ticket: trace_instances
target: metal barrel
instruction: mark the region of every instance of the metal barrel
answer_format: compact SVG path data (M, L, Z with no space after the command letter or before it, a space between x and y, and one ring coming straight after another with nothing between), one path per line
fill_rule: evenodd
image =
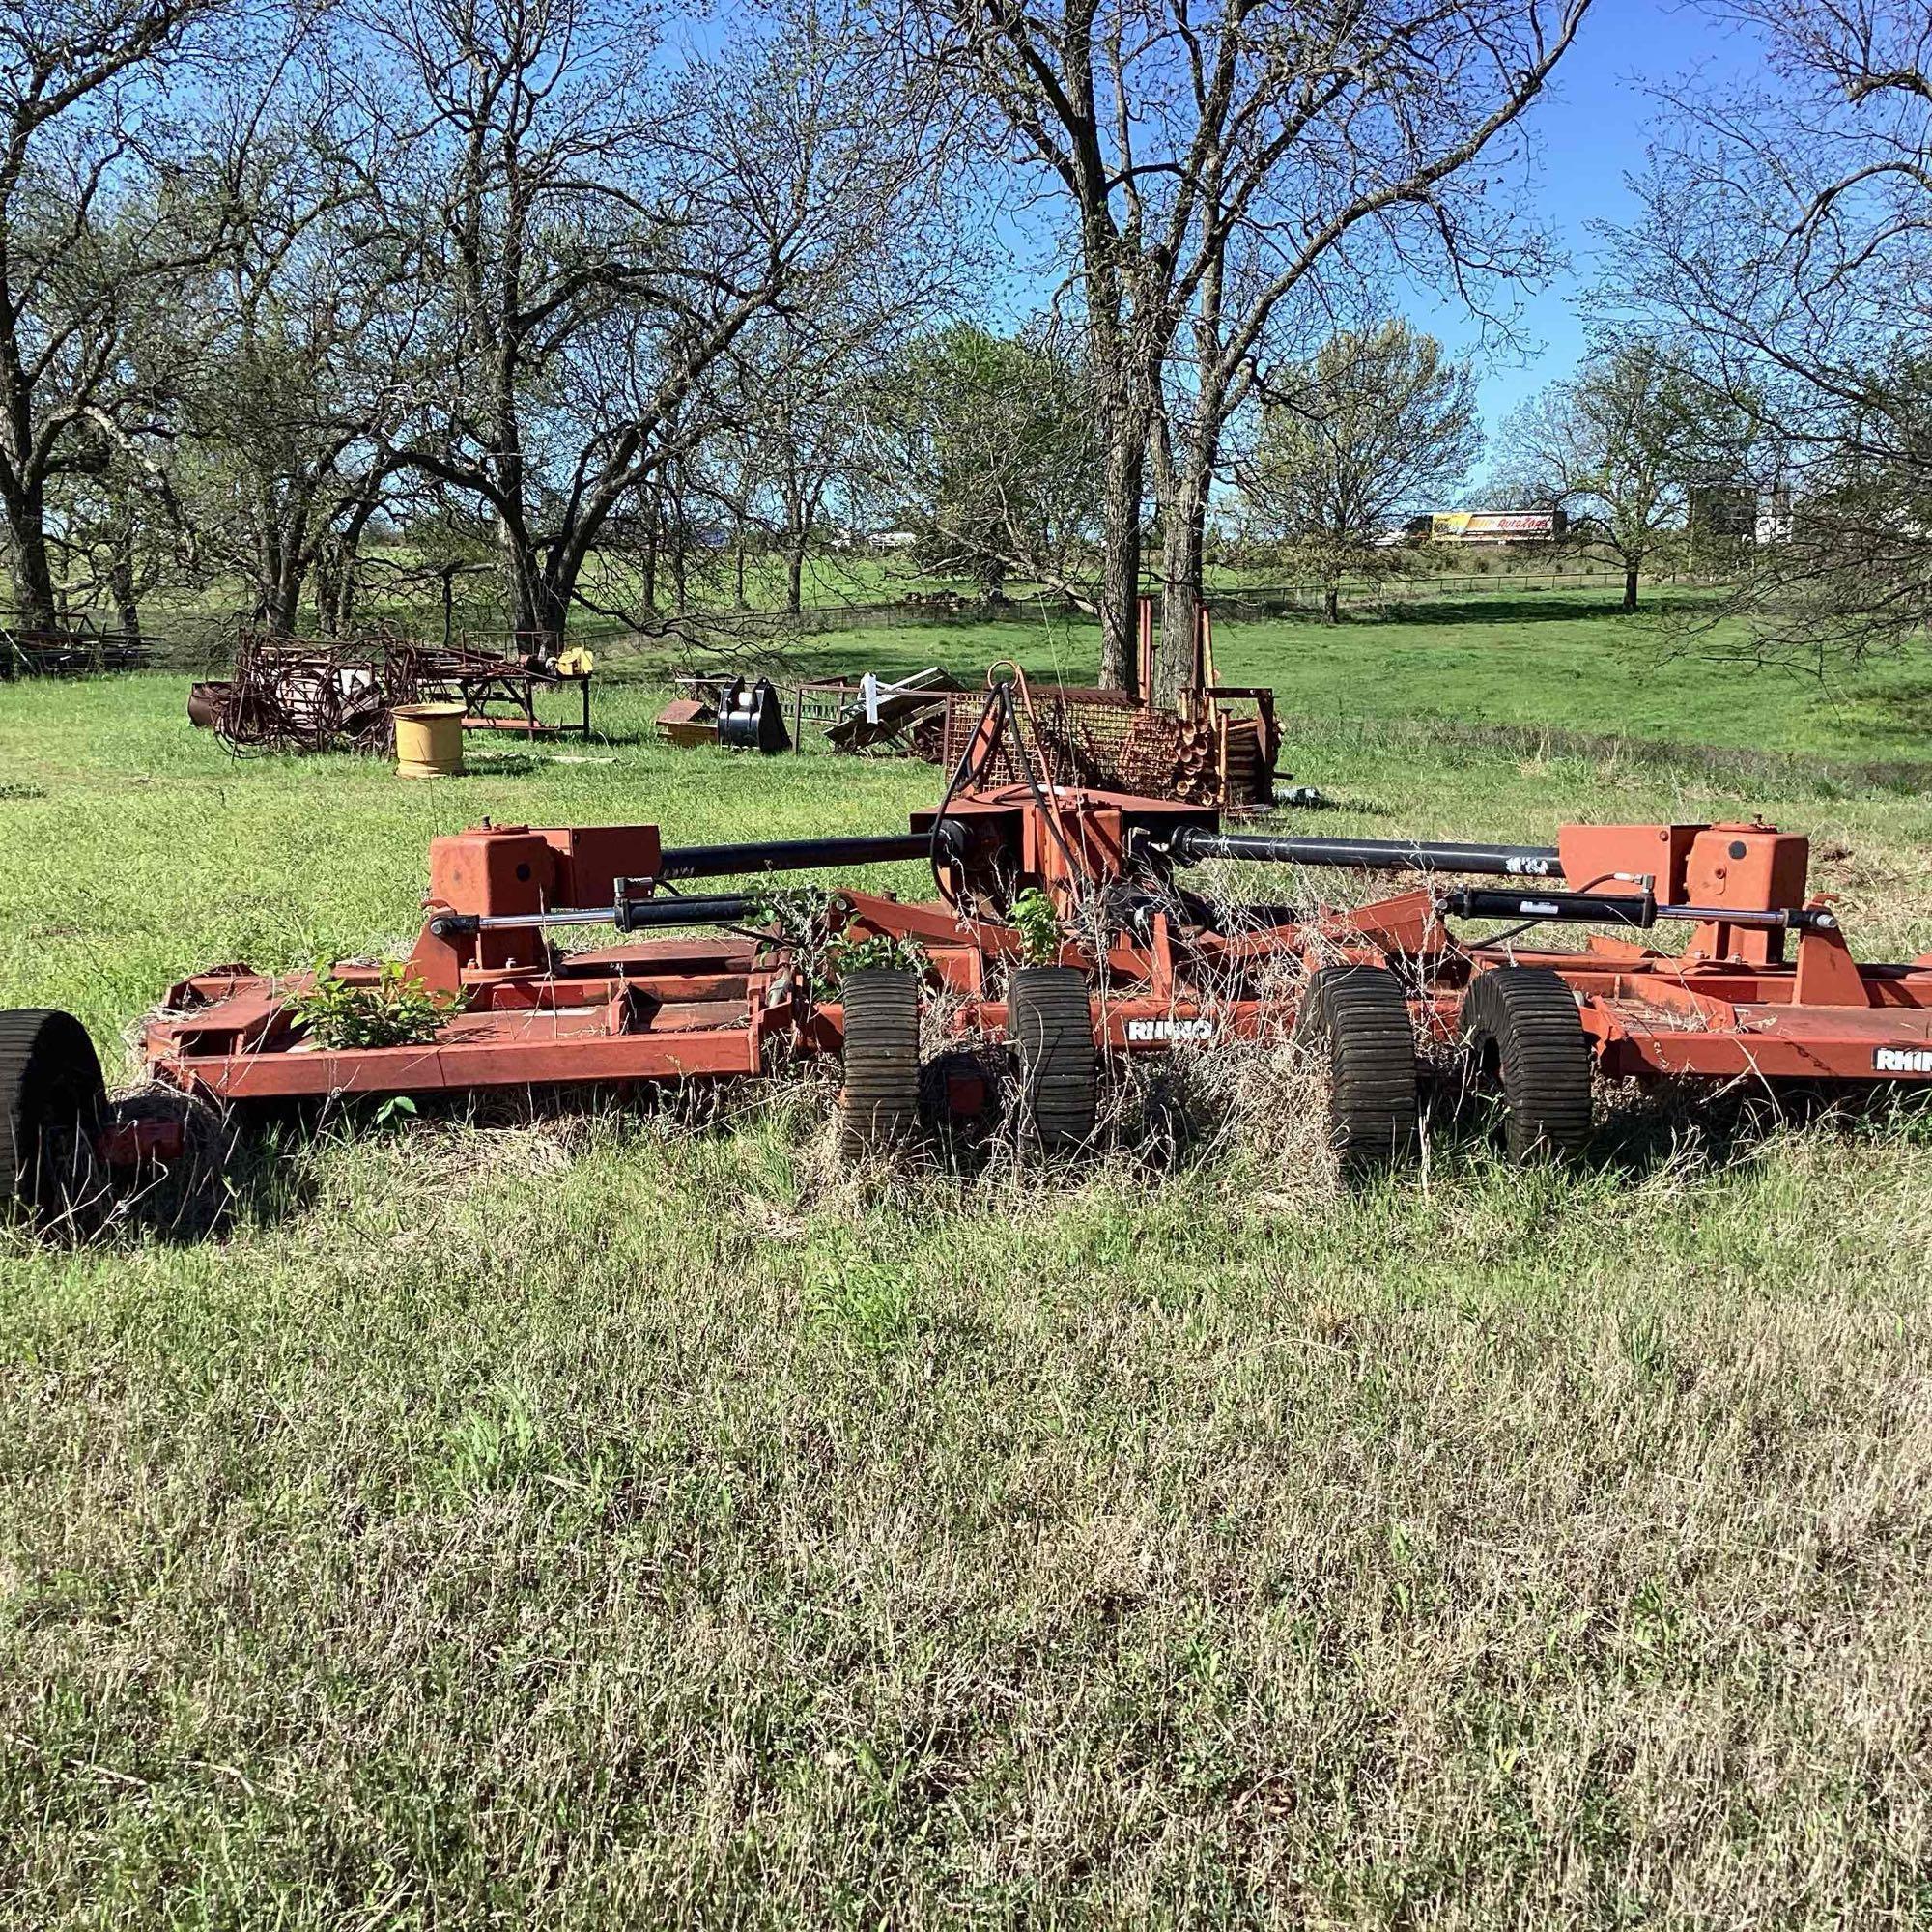
M1359 869L1403 869L1530 877L1562 876L1556 848L1358 838L1275 837L1210 832L1198 828L1182 828L1175 837L1170 850L1184 865L1216 858Z
M668 880L739 875L914 860L926 857L931 847L931 834L920 833L677 847L663 850L656 877Z

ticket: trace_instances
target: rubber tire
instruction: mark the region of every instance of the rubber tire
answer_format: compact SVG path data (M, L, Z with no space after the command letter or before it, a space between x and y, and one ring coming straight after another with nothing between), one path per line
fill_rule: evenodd
M42 1227L98 1209L106 1191L90 1146L105 1120L105 1091L98 1057L86 1030L71 1015L55 1009L0 1009L0 1218L20 1212ZM71 1157L59 1151L64 1144L74 1151Z
M1294 1039L1321 1058L1329 1079L1329 1139L1344 1176L1350 1178L1414 1161L1420 1147L1420 1105L1414 1036L1406 994L1400 981L1388 970L1367 964L1321 968L1310 977L1297 1012Z
M1516 1162L1575 1157L1592 1135L1593 1055L1573 992L1556 972L1539 968L1504 967L1478 974L1464 994L1460 1016L1467 1082L1475 1091L1493 1083L1503 1100L1501 1142Z
M920 980L912 971L874 967L846 974L838 986L844 1013L843 1084L839 1105L839 1153L851 1163L912 1139L920 1128Z
M228 1167L240 1136L239 1121L200 1095L154 1080L110 1103L107 1115L116 1127L150 1122L176 1124L184 1136L180 1154L164 1162L142 1162L123 1183L122 1194L129 1213L139 1225L176 1238L200 1237L219 1227L229 1204Z
M1064 1153L1090 1142L1095 1129L1098 1066L1087 977L1079 970L1057 967L1020 967L1010 975L1007 1027L1019 1082L1019 1116L1022 1135L1030 1146L1048 1155Z

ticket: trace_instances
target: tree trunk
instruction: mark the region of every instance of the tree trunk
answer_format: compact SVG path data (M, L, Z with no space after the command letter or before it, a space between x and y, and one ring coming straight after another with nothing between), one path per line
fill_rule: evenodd
M533 547L523 562L520 578L524 590L515 614L515 648L519 654L530 652L552 653L561 647L578 571L575 547L558 543L547 560L542 558Z
M568 586L545 582L533 601L532 622L525 628L537 634L525 641L527 648L553 654L562 646L574 584L574 572L572 582Z
M1135 694L1137 683L1138 607L1142 547L1141 512L1145 461L1145 423L1136 427L1117 419L1109 425L1109 441L1103 480L1103 552L1100 601L1101 641L1099 680L1101 687Z
M43 487L37 481L8 497L6 511L13 551L13 572L15 600L21 624L28 630L56 629L58 614L44 527Z
M802 580L805 557L805 543L802 535L794 533L788 536L787 549L787 572L786 608L789 614L796 615L802 613Z
M334 638L346 635L351 622L355 592L355 567L361 536L376 507L376 497L372 493L355 501L342 529L331 534L326 527L315 552L318 620L325 636ZM299 576L295 583L291 609L301 588ZM445 602L448 583L445 578Z
M1163 709L1176 710L1180 693L1198 682L1199 641L1203 605L1203 570L1205 548L1206 480L1198 474L1178 480L1170 502L1163 506L1161 627L1153 670L1153 689L1148 696Z
M1621 609L1626 613L1634 612L1638 608L1638 567L1634 563L1627 563L1625 569L1624 588Z
M1137 696L1138 614L1143 542L1142 510L1154 385L1138 362L1133 327L1122 320L1122 292L1107 254L1111 245L1104 238L1088 237L1089 351L1097 381L1096 406L1105 444L1102 473L1102 560L1099 608L1101 633L1099 685Z
M508 625L517 651L554 649L561 644L577 574L577 546L559 539L550 546L547 557L543 547L512 529L506 521L498 518L498 544L503 555Z
M301 577L284 557L275 579L258 586L258 617L278 637L294 637L298 632Z
M1339 620L1339 583L1331 579L1325 583L1323 601L1323 622L1327 625L1336 625Z
M344 534L330 534L319 545L314 566L316 616L321 636L333 639L347 634L354 595L354 539Z
M326 541L319 551L314 569L315 616L319 635L327 638L337 635L339 604L339 570L330 545Z
M535 559L505 519L498 515L496 527L506 626L515 640L525 631L536 628L538 620L535 609Z
M134 540L131 523L126 523L117 533L107 574L109 591L113 601L119 629L130 639L139 641L141 627L134 559Z

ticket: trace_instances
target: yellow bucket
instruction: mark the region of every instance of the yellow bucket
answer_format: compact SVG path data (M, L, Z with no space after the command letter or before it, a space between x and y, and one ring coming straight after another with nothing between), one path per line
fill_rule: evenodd
M398 776L412 779L460 775L464 774L463 734L464 706L459 703L426 703L393 708L391 715L394 722Z

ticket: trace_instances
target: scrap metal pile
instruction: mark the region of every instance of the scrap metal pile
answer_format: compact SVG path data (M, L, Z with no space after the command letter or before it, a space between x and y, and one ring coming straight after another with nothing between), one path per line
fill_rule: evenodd
M348 642L312 642L245 628L239 636L231 678L192 685L187 709L192 724L213 731L236 754L335 751L386 752L393 744L390 708L407 701L385 639Z
M1271 689L1219 685L1214 672L1210 618L1203 610L1190 676L1171 705L1160 705L1118 690L1039 683L1031 692L1035 750L1056 783L1122 791L1238 811L1264 810L1274 803L1280 742ZM833 751L848 754L910 756L949 769L955 767L978 727L984 693L966 690L936 665L907 676L805 680L793 687L789 731L776 689L766 680L719 675L679 679L688 694L662 709L656 722L661 739L679 747L719 744L772 753L804 748L808 724L820 728ZM1139 690L1151 689L1155 662L1152 602L1143 598L1140 609Z
M949 696L963 688L937 665L907 676L888 680L871 671L857 679L808 680L795 687L793 712L795 738L802 746L807 720L820 726L833 750L849 754L912 756L929 763L940 763Z
M1115 790L1239 811L1271 805L1280 742L1273 715L1273 692L1258 688L1210 688L1182 694L1181 707L1172 713L1141 702L1118 691L1050 685L1033 690L1034 750L1055 784ZM934 762L950 770L967 753L979 726L982 698L975 694L952 694L943 699ZM1002 751L998 768L1006 781L1017 781L1021 770L1010 748ZM1252 716L1239 716L1236 704L1252 705Z
M231 1108L345 1096L462 1094L508 1087L749 1079L785 1061L830 1056L841 1062L840 1145L858 1155L978 1122L1010 1089L1023 1139L1052 1153L1092 1140L1100 1069L1124 1058L1291 1032L1323 1073L1329 1140L1346 1170L1400 1164L1419 1146L1419 1042L1459 1053L1469 1084L1493 1095L1503 1144L1518 1158L1574 1154L1590 1136L1594 1078L1932 1085L1932 954L1905 964L1861 964L1829 905L1807 891L1805 838L1761 824L1566 825L1550 846L1234 834L1211 808L1053 782L1036 741L1025 682L1014 677L986 696L974 741L939 800L900 833L723 845L670 845L651 824L546 830L490 824L432 841L424 923L405 972L435 1016L419 1036L387 1046L333 1043L313 1019L313 981L225 965L176 984L145 1030L144 1054L156 1081ZM109 1168L166 1156L165 1132L109 1128L93 1047L66 1014L0 1013L0 1177L29 1211L57 1212L67 1160ZM1407 875L1401 890L1360 905L1208 899L1187 881L1208 861ZM850 884L822 894L804 927L781 915L764 875L913 861L929 867L936 895L917 903ZM399 971L345 961L329 975L336 994L379 996ZM922 1065L922 1011L929 1009L959 1049ZM1577 947L1524 943L1526 930L1569 925L1588 933ZM556 936L611 927L617 943L566 951ZM1503 920L1502 938L1470 934Z
M355 640L304 640L254 628L240 632L230 679L197 683L189 690L188 716L197 726L213 730L234 753L390 752L393 748L392 711L398 706L443 700L464 704L466 729L512 728L528 734L590 735L590 657L586 651L551 652L538 643L509 656L469 646L431 646L383 629ZM547 724L536 715L537 691L575 687L581 695L581 720L563 724Z
M1031 691L1035 750L1056 782L1182 801L1233 811L1264 810L1273 803L1280 745L1271 689L1220 685L1214 668L1210 614L1202 610L1189 674L1171 706L1163 706L1114 689L1037 684ZM801 724L808 705L833 693L837 709L825 734L836 750L864 753L888 748L950 769L957 765L979 726L983 696L963 690L935 668L891 684L869 676L857 685L810 684L801 687L796 708ZM1139 611L1138 690L1152 690L1155 666L1153 600L1142 598ZM1005 777L1018 777L1009 758Z
M73 677L111 671L147 668L157 640L128 630L103 631L84 617L71 625L50 629L0 625L0 680L24 676Z

